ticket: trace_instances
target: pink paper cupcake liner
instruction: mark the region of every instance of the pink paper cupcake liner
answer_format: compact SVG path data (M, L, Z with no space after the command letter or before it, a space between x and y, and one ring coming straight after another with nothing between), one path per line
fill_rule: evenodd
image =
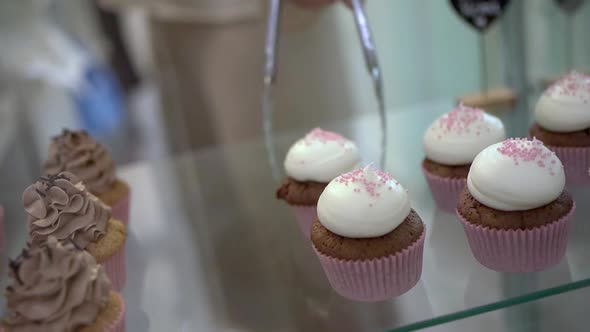
M555 152L557 156L561 161L564 166L564 172L565 170L567 184L572 185L590 185L590 176L588 172L590 167L590 147L564 147L548 146L548 148Z
M116 295L120 301L121 305L121 311L118 318L113 323L110 328L104 331L106 332L125 332L126 328L125 316L126 310L126 305L124 300L120 294L116 294Z
M456 213L463 225L470 247L475 258L483 265L493 270L501 272L535 272L543 270L558 264L564 255L566 250L571 219L575 210L575 202L570 212L565 216L549 224L525 230L497 230L468 222L457 209Z
M334 258L321 253L313 246L324 271L333 289L342 296L356 301L381 301L402 295L416 285L420 278L422 270L423 252L426 228L423 233L417 241L409 247L396 254L371 260L355 261Z
M467 180L462 178L446 178L430 173L423 166L423 171L429 185L431 192L436 203L440 208L449 212L453 212L457 208L458 199L460 194L467 184Z
M111 206L112 214L113 218L114 218L121 221L127 226L129 223L130 199L131 193L130 191L127 195Z
M127 273L126 268L126 258L125 249L124 247L120 249L116 253L105 262L103 264L105 271L111 282L112 286L115 291L121 291L125 285Z
M310 238L310 234L311 226L313 222L317 217L317 210L316 206L293 206L297 222L301 231L307 240Z

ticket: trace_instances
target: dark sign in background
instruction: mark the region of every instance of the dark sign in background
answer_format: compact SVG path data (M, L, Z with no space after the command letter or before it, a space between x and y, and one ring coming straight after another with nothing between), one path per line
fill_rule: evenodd
M483 93L488 92L488 84L487 61L485 47L485 42L483 36L484 32L503 14L510 0L450 0L451 6L461 18L479 32L480 75L480 88Z
M497 18L499 18L503 13L507 5L511 1L507 0L450 0L451 5L460 17L474 28L481 32L483 32L491 26Z

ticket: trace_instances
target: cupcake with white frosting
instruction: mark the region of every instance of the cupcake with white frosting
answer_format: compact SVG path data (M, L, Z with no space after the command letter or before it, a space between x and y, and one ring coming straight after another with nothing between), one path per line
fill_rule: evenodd
M590 177L588 177L588 169L590 165L590 76L573 71L547 89L537 103L535 111L535 122L530 129L529 134L544 142L550 149L556 153L563 163L569 184L590 184Z
M293 144L287 154L284 165L287 176L276 192L276 196L295 208L296 216L302 232L308 238L311 224L316 217L316 205L321 194L329 182L338 176L359 166L361 160L358 147L353 142L336 133L315 128L304 137Z
M520 139L510 139L486 148L475 158L468 175L467 188L461 193L457 209L457 213L464 227L470 246L475 257L480 263L493 270L505 272L531 272L543 270L559 263L566 250L570 221L575 210L575 204L571 196L564 190L565 176L562 164L558 157L538 140Z
M434 198L438 206L448 211L454 211L459 193L464 189L470 166L477 154L490 145L506 139L504 126L500 119L487 113L480 109L468 107L461 104L453 110L443 115L434 121L426 131L423 138L424 151L426 156L422 163L422 168Z
M396 297L410 290L420 279L422 268L422 258L425 235L425 226L416 212L411 208L407 191L389 174L367 166L342 175L331 181L325 189L318 201L318 219L313 223L311 231L311 241L329 281L336 292L345 297L361 301L378 301Z

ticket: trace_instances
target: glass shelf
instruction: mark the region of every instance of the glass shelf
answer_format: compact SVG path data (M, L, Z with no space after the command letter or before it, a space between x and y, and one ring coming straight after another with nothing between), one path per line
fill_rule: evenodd
M558 266L540 273L516 274L498 273L481 266L472 256L462 228L454 215L436 209L419 166L423 156L421 142L423 131L435 117L453 107L451 101L445 100L389 111L389 143L387 168L409 191L413 206L427 224L427 231L422 278L415 288L398 298L378 303L364 303L347 300L332 291L308 242L300 234L290 208L273 197L276 184L267 162L267 155L262 139L189 153L170 160L137 163L120 168L120 176L128 181L133 189L131 223L127 246L128 282L123 292L128 303L127 324L129 331L211 331L409 331L444 323L590 285L590 226L587 222L590 206L579 203L566 255ZM336 130L358 141L368 161L377 157L379 133L376 114L325 125L325 129ZM501 113L511 135L525 134L529 119L527 103L523 101L515 110ZM291 143L310 128L304 128L299 131L277 133L275 138L277 154L282 157ZM24 242L24 225L10 220L12 233L20 235L8 238L8 254L14 257ZM578 202L586 201L590 196L589 188L575 188L570 191ZM20 206L9 206L14 212Z

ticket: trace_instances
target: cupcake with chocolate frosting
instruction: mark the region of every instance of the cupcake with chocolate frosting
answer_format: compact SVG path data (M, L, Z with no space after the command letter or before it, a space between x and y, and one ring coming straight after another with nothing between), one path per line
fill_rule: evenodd
M287 154L284 165L287 176L276 192L276 197L285 201L291 206L295 208L296 217L302 232L308 239L310 226L317 214L316 207L320 195L329 182L343 173L350 171L359 166L360 160L359 151L355 143L336 133L315 128L304 137L293 144Z
M3 332L62 332L66 331L89 332L123 332L125 328L124 318L125 314L125 306L123 298L111 289L111 284L103 269L88 252L77 249L73 242L61 242L51 235L46 242L37 245L32 244L15 260L10 262L9 275L13 282L6 288L7 313L1 323Z
M448 211L454 211L456 206L459 194L465 187L470 166L473 160L480 151L492 144L500 142L506 138L503 124L499 118L486 113L480 109L468 107L461 104L452 111L443 115L433 122L426 131L423 139L424 151L426 156L422 163L422 168L434 198L439 207Z
M23 196L24 209L27 214L27 226L31 242L36 246L46 242L50 235L60 241L72 242L79 248L87 250L99 263L103 265L116 290L120 290L123 286L125 279L125 253L124 246L126 238L126 228L121 221L111 218L111 209L100 200L86 190L85 186L73 173L63 172L56 175L42 177L24 191Z
M535 122L530 129L529 135L543 141L549 149L555 152L564 165L568 184L589 184L588 169L590 165L590 76L573 71L555 83L544 92L537 103L535 111Z
M389 174L367 166L342 175L331 181L325 189L318 202L318 217L311 228L311 241L329 281L336 292L345 297L361 301L378 301L396 297L410 290L420 279L422 268L422 257L426 229L418 214L411 207L406 190Z
M470 246L475 257L481 264L493 270L505 272L530 272L539 271L558 264L565 253L571 219L575 210L575 204L571 196L564 190L565 176L562 164L558 157L538 140L518 139L510 139L486 148L475 158L468 176L467 187L461 194L457 209L457 213L464 227Z
M113 217L128 225L129 215L129 207L130 189L128 185L116 176L115 164L105 147L96 141L84 131L74 131L64 130L61 135L54 137L49 147L48 158L44 165L44 174L55 174L65 171L71 172L84 182L88 190L112 208Z

